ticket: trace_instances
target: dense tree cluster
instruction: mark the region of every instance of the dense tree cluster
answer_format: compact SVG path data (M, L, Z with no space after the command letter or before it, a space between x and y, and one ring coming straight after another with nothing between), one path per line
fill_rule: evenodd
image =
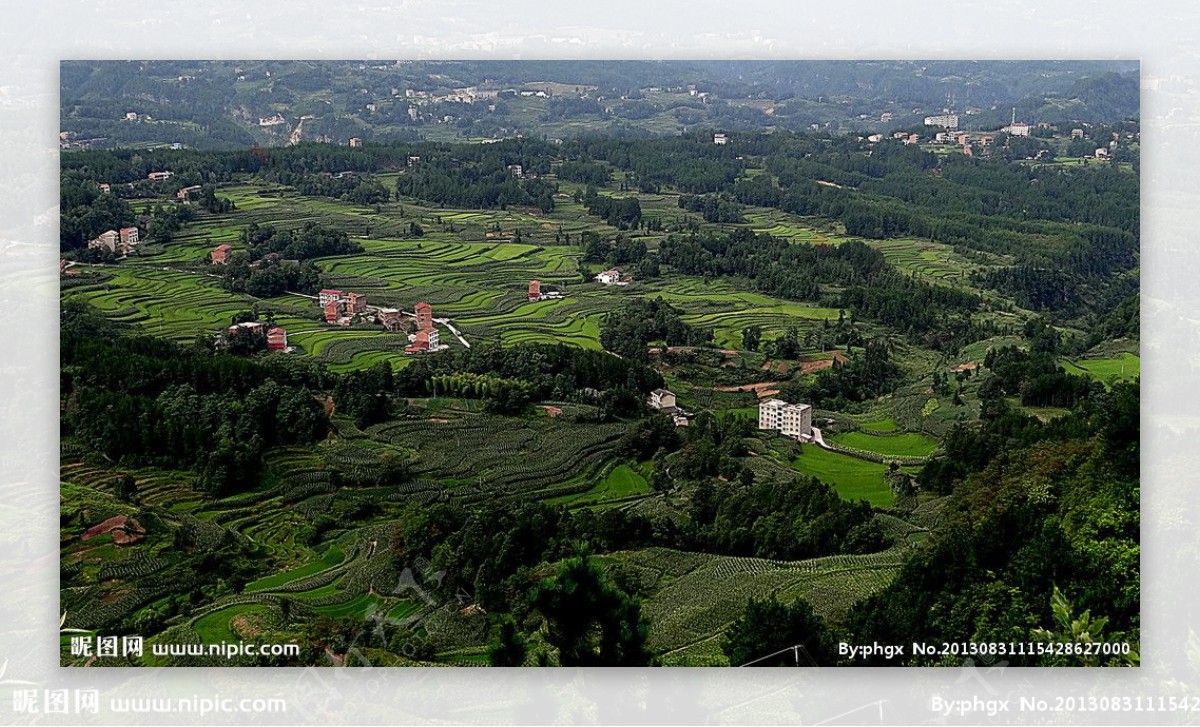
M905 640L1002 642L1029 638L1035 630L1056 624L1050 605L1057 590L1078 610L1109 619L1104 641L1138 641L1140 592L1139 588L1138 385L1118 384L1110 391L1087 398L1070 414L1042 427L996 401L978 434L960 433L946 443L947 461L969 463L974 471L957 486L945 511L950 516L933 541L912 557L890 587L855 606L845 626L851 639L887 643ZM1054 657L1012 656L1009 663L1023 665L1057 663ZM907 663L922 663L914 655L906 655Z
M727 195L721 194L691 195L685 194L679 196L678 206L689 211L702 213L704 220L711 223L740 223L744 222L741 205Z
M515 206L535 207L547 213L553 209L556 186L541 177L550 171L551 156L548 146L532 143L525 145L520 144L457 146L450 152L437 153L432 149L422 154L420 163L401 174L396 183L397 194L430 201L441 205L485 209L504 209Z
M362 245L349 239L346 231L309 221L298 229L279 229L270 225L260 226L253 222L242 232L242 242L247 246L250 260L258 260L272 254L287 260L308 260L319 257L353 254L363 252Z
M563 161L553 170L560 179L597 187L606 187L611 181L611 172L610 168L602 164L585 159Z
M833 410L844 409L848 403L866 401L890 392L903 381L903 371L891 358L888 347L885 343L868 341L862 349L852 351L845 362L835 360L832 366L817 372L811 381L797 380L788 382L780 391L793 401L802 401Z
M649 355L647 345L652 342L663 342L669 346L694 346L709 342L713 336L711 330L694 328L684 323L680 317L680 312L668 303L660 299L649 299L642 298L629 301L619 309L606 315L601 327L601 343L607 350L634 361L646 361Z
M436 357L423 357L397 372L397 385L401 393L415 396L428 393L430 378L436 374L458 372L488 374L529 382L538 398L566 400L582 389L604 390L625 385L644 393L662 385L662 375L643 364L617 358L604 353L560 344L536 344L508 347L484 344L467 349L454 349Z
M102 193L96 182L64 173L60 186L60 248L63 252L84 248L89 240L108 230L115 230L132 225L136 217L129 203L117 195Z
M583 204L588 213L601 218L608 224L623 230L637 228L641 222L642 214L640 203L636 196L616 197L597 194L594 188L589 187L582 199Z
M288 181L292 175L282 177L282 181L289 183L301 194L311 196L324 196L347 201L357 205L366 206L387 203L391 198L391 191L375 178L351 173L340 176L323 174L310 174L300 175Z
M605 239L595 232L585 231L581 236L581 241L584 248L584 253L582 258L583 262L598 262L610 267L638 263L642 262L647 256L647 247L645 242L638 238L627 238L621 235L614 240Z
M118 463L196 470L201 487L216 495L255 485L264 450L274 445L314 443L325 435L327 416L308 388L277 376L270 367L225 353L213 354L204 349L189 349L154 338L123 335L114 329L95 335L108 324L69 305L62 313L62 386L65 405L63 420L64 436L72 436Z
M837 640L834 632L803 597L785 605L774 598L756 599L751 600L742 614L726 633L726 640L722 648L732 666L834 666L838 662Z
M684 273L712 278L729 277L747 279L757 289L782 297L803 300L822 299L822 285L841 287L841 292L836 302L861 318L871 318L913 335L932 334L929 343L942 346L941 336L951 330L946 321L954 314L967 316L979 307L979 296L946 286L924 283L901 274L888 264L881 253L860 242L849 242L835 246L794 245L785 240L739 228L726 235L700 234L670 236L661 244L658 255L662 262Z

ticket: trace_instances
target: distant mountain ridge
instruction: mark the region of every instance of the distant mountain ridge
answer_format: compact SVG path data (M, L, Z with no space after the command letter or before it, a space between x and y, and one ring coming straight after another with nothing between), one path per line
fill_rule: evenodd
M690 128L769 129L887 132L949 109L961 113L964 126L992 129L1009 121L1013 109L1027 123L1110 123L1138 114L1138 62L1128 61L751 61L64 61L61 66L61 130L93 146L140 146L170 144L213 149L285 144L295 139L347 143L352 136L372 140L417 139L456 141L524 135L572 136L580 133L673 134Z

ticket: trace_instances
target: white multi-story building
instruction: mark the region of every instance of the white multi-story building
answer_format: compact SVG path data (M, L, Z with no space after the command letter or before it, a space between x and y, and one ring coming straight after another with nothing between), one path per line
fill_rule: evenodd
M957 129L959 122L959 117L955 114L944 114L925 117L924 122L924 126L938 126L949 129Z
M759 422L758 429L763 430L774 430L792 438L808 440L812 433L812 406L805 404L792 404L779 399L771 399L759 403Z

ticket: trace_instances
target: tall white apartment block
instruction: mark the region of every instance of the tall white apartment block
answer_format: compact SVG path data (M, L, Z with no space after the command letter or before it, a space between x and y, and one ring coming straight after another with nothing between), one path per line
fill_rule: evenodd
M798 439L807 439L811 437L812 427L812 406L805 404L793 404L777 399L771 399L760 403L759 408L759 430L777 430L784 435Z

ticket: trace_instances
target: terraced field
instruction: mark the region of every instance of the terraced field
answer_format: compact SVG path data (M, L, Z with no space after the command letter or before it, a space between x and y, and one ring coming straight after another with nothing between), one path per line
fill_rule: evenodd
M411 448L417 452L411 467L419 485L438 483L449 487L453 496L467 500L527 497L549 499L592 492L592 500L610 490L613 497L627 497L638 488L631 482L608 481L605 466L612 462L614 445L624 432L623 424L576 424L571 413L583 409L577 405L562 404L563 414L556 419L503 417L465 412L445 412L432 419L387 422L366 430L373 440Z
M853 449L877 453L885 456L890 455L910 457L927 457L935 451L938 445L936 441L926 435L915 433L892 433L886 436L864 432L847 432L833 435L828 439L840 445Z
M220 189L238 208L229 214L202 213L166 245L149 244L116 267L81 267L82 276L64 291L64 299L87 300L113 319L137 323L155 334L183 342L214 333L256 303L272 311L299 354L315 356L339 372L387 361L397 368L407 363L404 338L381 330L331 329L321 322L314 302L292 295L261 301L223 290L216 272L207 265L209 249L222 242L240 248L240 232L251 222L289 228L311 221L340 226L364 246L364 253L318 260L332 287L363 293L371 304L410 310L420 300L432 304L436 317L450 319L469 341L494 341L506 344L556 342L597 349L602 318L632 296L661 297L685 311L685 323L712 329L718 346L740 347L742 329L756 324L772 337L794 326L804 331L838 316L838 311L779 299L688 276L673 276L614 289L581 279L579 247L554 244L554 236L564 232L575 240L584 229L612 232L568 198L560 198L556 211L545 217L514 210L455 210L428 207L409 199L382 205L379 211L325 198L303 197L283 187L243 184ZM679 214L674 195L643 195L647 213ZM528 302L525 292L530 279L541 280L544 289L565 292L563 299ZM778 211L761 210L757 221L775 226L802 224ZM810 228L796 227L789 235L800 241L829 242ZM407 224L418 220L427 230L420 238L410 237ZM441 341L452 346L460 344L445 330ZM519 228L527 241L512 241ZM657 236L644 237L652 247Z
M902 544L892 550L864 556L836 556L799 561L781 561L691 553L655 548L617 553L597 558L603 565L620 568L628 576L636 579L640 587L651 592L643 603L643 610L656 626L651 632L650 647L654 652L663 652L666 665L691 664L728 665L720 650L721 634L737 617L750 599L774 596L787 603L803 596L826 618L844 613L852 604L886 586L896 576L909 548Z
M845 499L853 501L862 499L877 507L888 507L894 504L894 496L883 477L888 466L813 446L803 446L800 454L793 463L794 469L814 477L831 486Z
M1064 359L1062 363L1065 370L1069 373L1089 376L1109 384L1122 380L1131 380L1140 376L1140 357L1131 353L1123 353L1117 356L1106 358L1096 358L1078 359L1073 361Z
M929 280L962 286L966 284L969 273L977 267L955 253L951 247L944 244L912 239L899 239L882 241L869 241L868 244L881 252L887 261L903 271L915 273Z

